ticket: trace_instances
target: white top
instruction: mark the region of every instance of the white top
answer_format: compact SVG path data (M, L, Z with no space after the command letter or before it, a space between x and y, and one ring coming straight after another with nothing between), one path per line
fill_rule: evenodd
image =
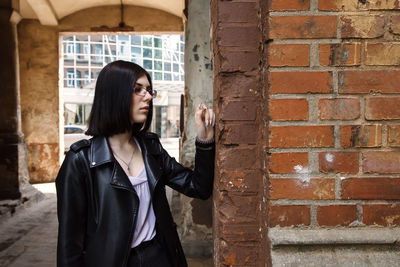
M131 246L133 248L137 246L141 243L153 239L156 234L155 225L155 216L152 204L150 192L148 183L147 174L144 167L136 177L128 176L128 177L138 196L139 200L139 206L136 223L136 227L134 232L133 239ZM140 150L139 145L135 139L136 142Z

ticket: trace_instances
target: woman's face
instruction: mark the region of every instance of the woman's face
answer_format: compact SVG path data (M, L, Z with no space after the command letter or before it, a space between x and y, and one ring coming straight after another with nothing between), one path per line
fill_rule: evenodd
M152 96L151 95L147 90L150 86L150 84L145 74L144 76L139 77L136 82L135 85L134 91L132 94L131 115L130 113L131 121L133 123L143 123L146 121L150 106L150 101L152 100ZM136 89L145 89L143 90L135 90ZM142 93L135 93L137 92L141 91L140 92Z

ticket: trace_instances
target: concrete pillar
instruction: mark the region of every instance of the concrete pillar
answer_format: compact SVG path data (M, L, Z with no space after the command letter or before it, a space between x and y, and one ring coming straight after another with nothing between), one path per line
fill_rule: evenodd
M208 0L194 1L189 1L188 12L188 20L185 31L185 130L183 140L181 161L185 166L192 167L194 163L194 142L196 134L195 129L194 115L196 107L201 103L205 103L208 107L212 107L212 66L210 50L210 38L209 29L210 25L209 4ZM182 195L180 198L180 209L175 209L179 213L175 215L185 252L188 257L211 257L212 251L212 200L205 201L194 199L190 199Z
M19 96L18 68L17 39L15 24L10 21L12 13L11 0L8 4L3 4L0 8L0 31L2 34L2 40L0 43L0 79L1 83L0 90L0 177L0 200L9 199L16 199L20 197L19 182L19 153L18 149L22 139L22 135L20 129Z

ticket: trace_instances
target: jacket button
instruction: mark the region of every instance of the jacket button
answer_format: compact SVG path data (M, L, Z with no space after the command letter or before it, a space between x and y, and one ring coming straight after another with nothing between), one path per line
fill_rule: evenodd
M94 166L95 164L96 166L96 162L95 162L90 163Z

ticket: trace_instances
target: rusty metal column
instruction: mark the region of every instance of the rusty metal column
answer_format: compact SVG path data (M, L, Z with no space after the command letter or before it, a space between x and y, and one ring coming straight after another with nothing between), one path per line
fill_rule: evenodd
M267 94L266 55L267 1L224 1L212 0L211 5L211 26L214 68L214 105L217 116L216 139L216 172L214 192L214 216L213 220L214 240L214 266L270 266L269 247L267 241L267 177L266 167L267 151Z

